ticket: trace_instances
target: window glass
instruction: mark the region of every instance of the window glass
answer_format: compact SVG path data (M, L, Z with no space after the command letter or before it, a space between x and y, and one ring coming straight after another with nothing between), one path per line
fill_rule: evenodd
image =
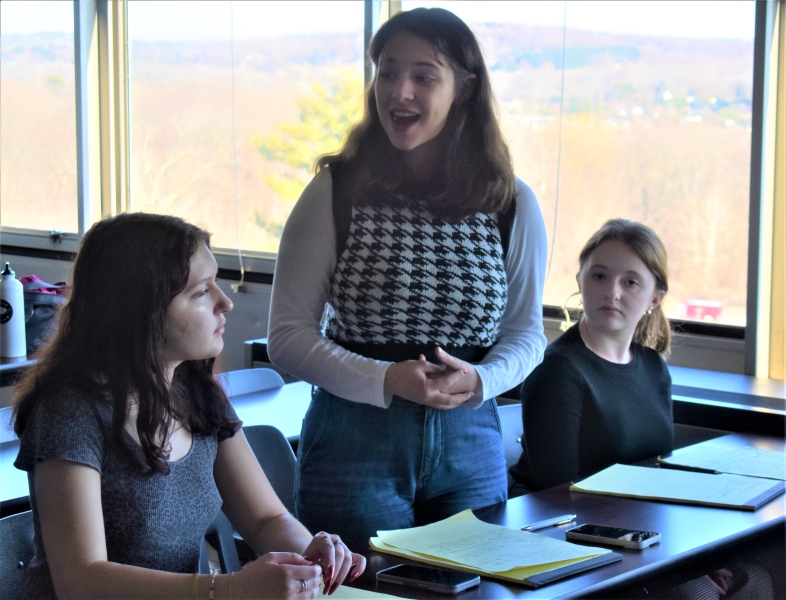
M485 53L517 175L534 189L544 213L552 254L544 304L560 305L576 290L577 257L585 241L609 218L625 217L650 225L665 243L669 254L670 290L665 306L668 317L745 325L745 317L753 45L755 2L567 2L417 2L404 0L404 10L422 6L440 6L456 13L473 28Z
M132 210L180 215L212 231L214 247L238 247L235 218L235 172L233 154L232 72L230 35L234 34L234 117L238 166L237 195L240 246L245 250L276 252L283 226L300 193L311 178L313 161L321 154L338 149L348 125L359 118L362 104L364 3L360 2L202 2L194 3L130 0L128 4L128 29L130 44L132 179Z
M74 8L71 2L29 1L0 2L0 225L49 230L78 231L74 44Z

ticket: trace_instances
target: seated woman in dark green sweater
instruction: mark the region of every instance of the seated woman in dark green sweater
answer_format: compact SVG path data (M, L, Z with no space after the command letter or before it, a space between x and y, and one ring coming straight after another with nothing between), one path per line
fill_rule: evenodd
M649 228L639 223L618 219L609 221L591 237L580 254L577 280L584 310L581 320L546 349L544 360L524 382L521 395L523 416L522 457L510 472L516 483L510 495L517 495L584 478L615 463L629 463L671 451L673 441L673 426L670 376L662 356L668 353L670 338L669 325L661 306L668 289L666 251L658 236Z

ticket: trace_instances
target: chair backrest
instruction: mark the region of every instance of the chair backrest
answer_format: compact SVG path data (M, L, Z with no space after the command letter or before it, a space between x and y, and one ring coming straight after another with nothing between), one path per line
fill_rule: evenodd
M205 540L217 551L222 573L233 573L241 570L241 564L235 543L233 527L223 511L219 511L217 516L207 529L200 553L199 564L200 574L210 574L209 561Z
M22 595L28 566L35 553L33 538L34 530L32 511L27 511L0 519L0 582L0 600L18 600Z
M507 469L517 463L522 452L521 439L523 434L522 411L520 403L498 406L498 412L500 419L502 431L502 439Z
M278 497L289 511L294 514L295 507L294 498L296 463L296 457L289 442L277 428L269 425L256 425L243 428L244 433L255 455Z
M226 372L218 375L218 379L229 398L255 392L262 391L284 385L284 381L279 373L271 369L261 368L247 369Z

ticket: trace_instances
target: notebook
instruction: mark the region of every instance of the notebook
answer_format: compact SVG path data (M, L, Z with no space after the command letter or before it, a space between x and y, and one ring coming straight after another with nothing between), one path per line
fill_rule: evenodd
M389 531L380 531L370 541L371 547L377 551L440 567L456 569L488 577L535 587L593 568L621 560L622 556L607 549L578 545L537 534L486 523L476 518L470 509L446 519L425 526Z
M571 491L610 495L753 511L784 492L786 482L731 474L711 474L615 464L579 482L571 485Z

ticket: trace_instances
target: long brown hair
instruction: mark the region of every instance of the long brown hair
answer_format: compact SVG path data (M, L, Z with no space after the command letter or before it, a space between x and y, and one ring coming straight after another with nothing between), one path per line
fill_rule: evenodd
M630 247L644 263L655 278L656 289L668 293L668 277L667 254L665 247L655 232L644 224L626 219L614 219L608 221L596 232L591 236L579 255L579 271L583 269L591 254L603 243L610 240L620 241ZM634 334L633 341L653 349L663 356L668 356L670 347L671 333L669 322L664 313L661 302L651 313L643 316L638 323Z
M109 397L113 406L112 436L127 460L141 472L168 472L168 446L163 432L169 432L174 419L185 423L193 434L214 435L220 431L233 432L238 423L228 418L228 399L211 374L214 359L182 362L175 370L171 386L166 383L164 353L167 313L170 302L187 285L191 258L201 244L209 245L210 234L176 217L131 212L95 224L84 236L74 264L70 295L60 314L57 334L38 354L38 360L17 386L14 431L21 437L38 403L46 402L64 388L76 390L91 401L101 401ZM137 426L143 457L133 450L123 432L131 397L139 403Z
M399 13L382 25L371 42L369 58L377 67L384 47L397 33L408 33L428 41L435 50L448 58L455 75L457 93L443 130L446 136L445 151L442 158L440 181L425 192L425 198L434 214L452 221L466 219L479 212L485 213L500 212L508 208L515 198L515 178L509 151L499 126L489 77L481 51L474 34L462 20L449 11L438 8L419 8ZM377 110L374 81L366 89L363 119L350 129L344 144L339 152L322 156L315 163L315 171L338 164L348 165L353 183L350 191L351 199L374 203L379 200L405 202L409 199L402 161L402 152L392 146L381 124Z

